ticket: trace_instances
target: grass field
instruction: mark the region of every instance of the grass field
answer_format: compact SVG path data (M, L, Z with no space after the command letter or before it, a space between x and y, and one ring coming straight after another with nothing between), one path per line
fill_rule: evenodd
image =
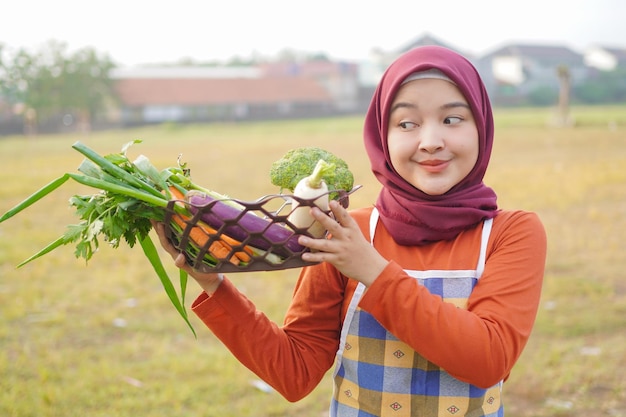
M327 377L307 399L291 404L275 393L258 389L256 377L240 365L194 316L191 321L199 332L196 341L169 302L159 282L139 248L101 249L87 265L73 256L73 247L64 247L18 270L14 266L60 235L76 218L66 203L72 194L94 192L74 183L66 183L60 190L0 226L0 417L118 417L281 416L322 417L326 412L332 385ZM626 416L626 123L626 108L572 109L578 126L569 128L550 128L550 110L504 110L497 112L496 144L486 182L498 192L501 208L521 208L538 212L548 232L549 250L544 290L536 328L525 351L504 388L507 417L570 416L580 417ZM70 147L78 139L101 153L117 152L128 140L143 139L130 153L147 155L159 167L174 165L179 154L189 163L195 182L244 200L278 192L269 182L268 171L272 162L293 146L316 145L346 158L362 188L350 198L352 207L372 204L378 192L361 144L361 118L341 118L324 120L269 122L233 125L185 126L174 125L77 135L0 138L0 214L49 181L68 171L74 172L82 157ZM281 323L298 271L289 271L233 275L229 277L271 318ZM199 291L193 282L188 289L187 306Z

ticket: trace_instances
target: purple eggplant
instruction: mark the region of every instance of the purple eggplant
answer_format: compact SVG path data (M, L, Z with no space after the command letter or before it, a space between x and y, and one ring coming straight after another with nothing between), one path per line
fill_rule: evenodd
M187 194L186 199L189 204L189 209L195 216L200 212L200 220L224 234L247 245L270 252L285 258L303 252L306 248L298 243L298 235L292 230L282 225L261 217L252 212L237 208L204 193L191 192Z

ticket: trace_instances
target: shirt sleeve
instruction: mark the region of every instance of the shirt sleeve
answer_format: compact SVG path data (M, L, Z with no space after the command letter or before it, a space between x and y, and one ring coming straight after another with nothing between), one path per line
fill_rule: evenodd
M391 262L365 293L359 306L369 312L385 327L431 362L435 363L456 378L480 387L487 388L506 378L520 355L530 335L537 313L545 267L546 251L546 235L542 224L536 214L525 212L515 212L500 221L496 230L495 222L489 245L484 273L474 289L468 301L467 309L458 308L430 292L405 273L399 264Z
M330 265L322 264L302 269L293 297L282 327L271 321L244 295L226 278L210 298L204 292L193 302L192 309L205 324L213 332L241 363L274 388L289 401L297 401L312 391L332 365L339 343L344 285L343 278Z

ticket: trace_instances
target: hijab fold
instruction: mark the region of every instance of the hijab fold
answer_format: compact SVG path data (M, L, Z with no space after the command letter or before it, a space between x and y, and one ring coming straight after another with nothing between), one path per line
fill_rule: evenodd
M375 92L366 115L364 129L364 144L370 160L372 171L383 187L376 201L381 220L397 243L403 245L423 245L436 241L453 239L461 232L476 225L482 221L495 216L497 212L496 193L483 183L492 148L494 132L492 109L485 87L476 69L466 58L446 48L435 46L425 46L410 50L400 57L386 70ZM404 81L412 74L431 69L438 69L456 85L469 103L478 129L479 153L475 166L465 178L443 195L429 195L416 188L405 180L393 169L387 145L387 133L390 108L396 94Z

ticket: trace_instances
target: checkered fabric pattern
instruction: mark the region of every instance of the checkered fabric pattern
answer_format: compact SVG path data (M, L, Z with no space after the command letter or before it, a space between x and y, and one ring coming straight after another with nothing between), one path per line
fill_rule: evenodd
M481 389L455 379L442 369L424 358L381 326L373 316L357 307L349 323L349 328L343 341L343 349L338 361L335 378L335 390L330 413L332 417L374 417L444 416L448 417L465 416L504 416L500 401L501 383L489 389ZM440 295L446 301L465 309L469 295L477 281L476 271L407 271L432 293Z

